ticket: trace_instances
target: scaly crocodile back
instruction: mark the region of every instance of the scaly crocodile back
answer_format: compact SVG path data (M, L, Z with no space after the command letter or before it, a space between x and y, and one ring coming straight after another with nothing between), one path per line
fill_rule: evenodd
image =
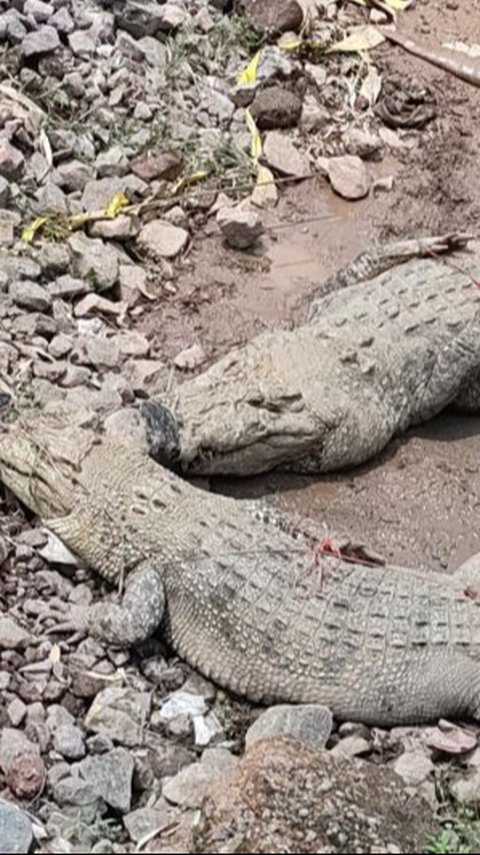
M257 517L249 505L196 489L149 460L106 440L91 446L77 475L76 502L69 515L45 521L67 545L110 580L120 579L141 561L149 561L164 578L166 605L163 630L175 651L193 666L225 688L259 702L324 702L340 717L385 724L422 720L435 716L474 715L479 707L480 667L474 660L480 653L480 606L463 592L464 584L441 574L424 575L395 568L370 567L333 560L318 565L306 540L296 539L272 523Z

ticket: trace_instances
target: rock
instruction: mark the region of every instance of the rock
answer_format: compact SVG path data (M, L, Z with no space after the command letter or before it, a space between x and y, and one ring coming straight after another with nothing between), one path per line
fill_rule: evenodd
M300 127L309 133L315 133L327 127L331 122L331 117L329 111L319 105L315 97L307 95L304 100L302 108L302 112L300 120Z
M480 805L480 769L470 770L465 776L455 779L450 785L450 791L455 800L463 804L476 805Z
M137 239L138 245L154 259L175 258L186 246L189 239L189 234L185 229L177 227L160 218L152 221L143 226Z
M407 786L416 786L425 781L433 770L434 766L430 758L423 753L418 752L405 752L394 762L393 767L395 771L402 779Z
M365 166L361 159L354 155L346 155L342 156L329 158L322 158L320 165L324 167L327 173L331 184L334 190L342 197L350 200L354 200L362 198L368 195L370 187L370 180Z
M428 747L447 754L454 755L458 755L468 753L474 750L477 745L477 735L469 729L459 727L448 722L441 720L438 727L432 728L425 731L425 743Z
M35 280L39 278L42 272L41 267L38 263L29 258L9 254L0 252L0 272L6 279L7 284L19 279L28 279Z
M194 739L196 747L204 747L216 742L224 742L226 738L222 725L216 714L212 711L206 716L194 716L192 720L194 729Z
M147 455L149 451L149 445L147 439L146 428L144 420L138 410L131 408L126 408L108 415L104 422L104 428L106 436L120 441L133 446L137 450Z
M303 13L301 5L295 0L242 0L242 5L246 15L248 16L253 24L258 30L272 34L277 34L290 31L298 31L302 25L303 21Z
M90 365L94 366L98 369L112 368L118 365L120 353L116 339L115 337L108 338L103 335L85 335L79 337L72 352L72 361L76 362L82 365Z
M60 47L60 41L57 30L53 27L48 25L42 25L38 30L28 33L24 38L21 46L23 55L27 58L29 57L51 52Z
M122 314L125 310L124 304L120 303L116 303L101 296L95 293L89 293L74 306L74 316L80 318L100 313L111 316L117 316Z
M15 181L20 179L24 169L25 164L25 160L22 152L13 145L7 139L0 142L0 174L3 178Z
M149 694L121 688L108 688L98 693L89 710L85 719L85 727L92 732L106 735L120 744L132 747L143 744L144 728L150 710L151 698Z
M299 741L282 738L266 740L253 746L242 759L232 774L219 780L207 791L195 837L195 848L201 852L233 851L238 852L426 852L426 841L432 837L431 811L425 809L425 801L405 788L391 769L355 760L338 761L327 751L312 751Z
M59 186L49 180L36 193L40 208L45 214L58 213L64 215L68 215L68 206L66 196Z
M163 796L169 801L184 808L196 808L200 807L207 792L215 784L225 780L228 775L234 771L238 763L237 759L227 751L223 749L207 749L203 753L201 761L184 768L176 775L164 784L162 792Z
M188 18L188 14L185 9L173 2L168 2L163 6L162 13L161 28L163 31L170 32L181 26Z
M174 359L174 365L181 370L193 370L203 364L206 358L206 354L203 348L200 344L195 344L180 352Z
M125 363L123 370L125 376L136 394L153 394L164 390L167 380L168 373L165 364L159 360L151 359L133 359Z
M7 179L0 174L0 208L4 208L8 205L10 197L10 185ZM0 171L1 169L1 162L0 164Z
M102 219L92 223L89 230L89 234L93 237L100 237L109 240L126 240L136 236L139 230L139 225L136 217L125 214L121 214L111 219Z
M250 108L252 116L260 130L266 130L280 128L288 128L296 126L300 118L302 110L302 100L295 94L275 84L258 91Z
M220 209L217 213L217 223L228 244L232 247L238 249L245 249L249 248L253 245L264 230L262 222L258 212L253 209L242 204L232 207L228 206Z
M330 752L333 757L342 759L353 758L365 754L370 753L372 749L372 745L370 741L366 739L362 736L352 735L341 740Z
M7 712L10 722L14 728L19 726L25 717L27 708L25 704L19 698L15 698L7 705Z
M51 300L47 290L33 281L25 280L14 282L10 285L8 292L12 300L18 305L24 308L41 312L45 312L50 308Z
M286 55L280 48L274 45L267 45L261 49L260 56L258 61L256 78L258 82L265 84L278 79L285 79L291 77L293 70L293 65Z
M47 542L45 546L38 550L39 554L47 561L53 563L75 566L79 566L81 564L80 559L71 553L59 538L50 531L46 529L47 538Z
M83 191L89 181L92 180L92 167L88 164L73 160L59 165L55 171L55 175L54 179L58 185L69 192L78 191Z
M125 331L120 333L115 337L120 351L123 355L137 357L144 357L148 356L150 349L150 343L144 335L135 331Z
M165 721L170 721L181 716L187 716L191 718L195 716L204 715L207 711L207 706L202 696L180 690L173 693L167 701L162 706L160 710L160 718Z
M89 181L86 185L82 195L82 206L85 211L99 211L104 209L118 193L126 191L126 179L118 177L104 177L104 178Z
M15 229L18 229L21 221L21 218L17 211L0 210L0 244L6 246L11 246L14 242Z
M116 145L99 155L96 160L97 173L100 179L106 177L119 177L125 175L129 170L129 161L124 149L120 145Z
M161 827L166 823L168 812L164 809L157 809L153 807L139 808L124 816L123 821L130 838L134 843L138 843L143 838L148 836L157 829Z
M37 23L46 23L52 16L53 12L52 5L42 0L25 0L25 3L23 7L23 11L24 15L31 15Z
M52 16L49 23L56 28L58 32L62 33L67 35L73 31L75 27L73 20L67 8L65 7L61 7Z
M297 150L297 149L290 139L282 134L278 131L271 131L266 134L263 150L264 158L270 167L284 175L300 178L305 177L311 174L310 164L307 156Z
M100 290L108 289L114 285L118 277L119 262L117 254L113 248L99 239L91 239L82 234L74 234L68 239L68 244L73 254L73 268L76 275L90 282Z
M161 180L174 181L181 174L183 167L183 158L178 154L170 152L154 151L147 151L133 160L131 166L132 172L144 181Z
M7 616L0 616L0 649L9 650L14 650L23 649L31 642L31 637L29 633L18 625L13 619Z
M64 726L74 725L75 719L73 715L69 711L59 704L53 704L48 708L47 717L47 726L50 733L53 736L56 730L61 727Z
M147 273L140 265L120 264L119 271L119 281L121 297L129 306L135 304L142 295L153 300L155 296L150 294L147 289Z
M85 57L93 56L96 50L96 43L94 38L90 31L80 30L76 30L68 35L68 39L69 45L72 51L76 56Z
M0 851L1 855L7 855L7 853L12 853L12 855L21 855L30 851L33 843L33 830L31 822L27 815L14 806L2 801L0 804Z
M306 62L304 70L307 77L316 85L318 89L322 88L326 82L327 78L327 70L323 65L310 63Z
M375 133L366 129L354 128L348 128L344 135L343 139L345 147L349 154L364 158L371 158L380 153L383 146L382 139Z
M14 758L8 768L6 779L7 784L11 791L17 798L31 800L37 797L44 789L46 777L46 771L42 758L36 753L24 753Z
M66 724L57 728L53 735L53 745L55 750L67 759L76 760L83 758L86 752L85 737L82 731L74 725L70 724Z
M39 747L34 743L30 741L22 731L14 728L3 727L0 732L0 767L7 775L13 762L19 757L23 755L39 755Z
M134 765L133 756L125 748L116 748L105 754L88 757L78 765L78 772L82 779L87 783L89 788L108 805L113 809L125 813L129 811L131 806Z
M90 287L87 281L66 274L59 277L54 281L49 283L48 290L51 297L67 300L86 294L90 291Z
M69 268L70 262L70 254L67 247L62 244L46 243L41 246L36 254L36 258L42 269L43 274L48 278L58 276L64 273Z
M280 705L272 707L262 714L248 730L246 735L245 742L247 750L258 741L263 739L284 736L299 739L311 748L319 750L324 748L332 732L333 722L332 714L327 707L315 704L307 705Z

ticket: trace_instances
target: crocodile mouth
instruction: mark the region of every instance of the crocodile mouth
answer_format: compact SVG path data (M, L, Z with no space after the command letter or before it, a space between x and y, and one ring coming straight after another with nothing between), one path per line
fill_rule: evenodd
M327 429L326 431L273 432L264 436L254 438L250 441L240 442L219 448L206 445L197 446L192 457L181 453L181 465L184 472L194 475L217 475L246 476L258 474L275 469L293 469L299 471L317 470L321 464L322 452L325 437L331 432ZM315 460L315 464L309 465L309 460Z

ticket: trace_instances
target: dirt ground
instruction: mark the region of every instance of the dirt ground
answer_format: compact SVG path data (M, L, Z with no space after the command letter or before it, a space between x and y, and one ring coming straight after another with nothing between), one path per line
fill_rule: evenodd
M393 191L373 193L364 201L347 202L334 195L326 180L320 177L289 187L268 222L269 227L260 253L248 256L223 247L220 239L206 234L196 242L177 285L177 294L140 325L149 332L154 331L159 352L168 357L193 340L201 342L209 353L216 356L264 329L299 321L317 284L369 246L388 240L461 230L477 234L480 217L479 137L480 105L479 90L389 44L376 50L384 81L428 87L437 101L438 117L422 130L411 132L411 146L368 166L374 177L393 176ZM454 568L480 548L480 534L475 524L480 498L480 419L446 414L395 442L373 464L333 477L318 478L272 475L238 481L214 482L213 488L238 496L272 495L284 507L321 520L397 563L435 569ZM455 41L480 42L480 0L467 3L422 2L402 17L403 31L432 46Z

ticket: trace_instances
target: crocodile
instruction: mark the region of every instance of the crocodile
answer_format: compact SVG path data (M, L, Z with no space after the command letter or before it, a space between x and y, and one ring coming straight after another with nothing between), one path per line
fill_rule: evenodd
M88 608L75 606L66 625L55 623L57 633L71 625L83 628L108 643L123 646L135 645L157 630L175 653L217 685L257 703L323 703L339 718L386 726L432 720L438 717L480 719L480 600L476 595L480 573L479 564L470 564L451 576L441 573L424 574L402 568L370 565L322 555L313 545L312 532L273 512L271 519L257 503L243 502L199 489L153 461L149 456L89 429L26 411L0 431L0 478L78 557L111 584L124 588L121 602L98 603Z
M263 472L273 468L304 473L324 473L362 464L380 452L394 436L433 417L449 405L470 413L478 412L480 357L480 244L474 243L471 252L465 249L444 260L438 257L412 258L390 269L380 255L373 266L364 262L351 268L338 280L340 290L330 283L329 292L314 296L307 322L296 328L268 331L228 353L199 375L179 385L171 396L143 407L153 438L156 424L170 440L169 453L162 458L186 473L203 475L226 474L238 476ZM371 278L350 285L359 270ZM372 277L376 268L384 271Z

